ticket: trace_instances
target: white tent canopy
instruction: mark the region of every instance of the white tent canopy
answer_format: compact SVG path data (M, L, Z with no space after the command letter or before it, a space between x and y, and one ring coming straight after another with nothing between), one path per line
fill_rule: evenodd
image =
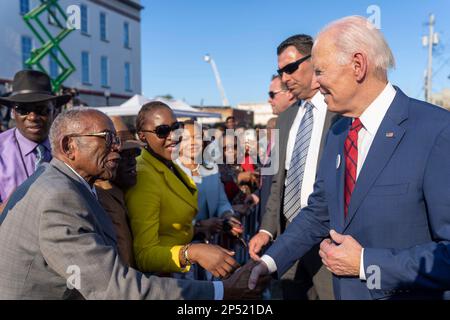
M134 96L119 106L101 107L95 107L99 110L110 116L136 116L143 105L148 102L153 101L160 101L168 105L174 112L177 117L190 117L213 118L221 118L221 114L217 113L203 112L197 110L186 103L182 101L178 100L168 100L163 98L149 99L141 95L134 95Z

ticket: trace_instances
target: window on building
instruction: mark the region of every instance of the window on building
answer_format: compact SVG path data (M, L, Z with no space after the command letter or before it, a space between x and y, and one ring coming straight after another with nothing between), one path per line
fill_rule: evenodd
M123 37L124 47L126 48L130 48L129 35L129 24L128 22L124 22L123 29L123 33L124 39Z
M125 75L124 79L125 85L125 90L128 91L132 91L131 86L131 64L128 62L126 62L124 66Z
M106 14L102 12L100 14L100 36L101 40L106 41L107 41L107 29Z
M82 80L83 84L90 84L90 60L89 53L84 51L81 53L82 75Z
M32 46L32 41L31 37L26 36L22 36L21 40L22 58L22 64L23 69L29 69L25 62L30 58L31 58Z
M24 15L30 11L30 4L29 0L20 0L20 14L23 15Z
M59 66L57 62L58 52L56 48L54 48L50 51L53 53L49 55L49 70L50 76L52 79L56 79L58 77L59 73Z
M109 87L108 66L108 59L106 56L102 56L101 59L101 83L102 87Z
M88 9L86 5L82 4L81 4L80 8L81 14L81 32L85 34L88 34Z

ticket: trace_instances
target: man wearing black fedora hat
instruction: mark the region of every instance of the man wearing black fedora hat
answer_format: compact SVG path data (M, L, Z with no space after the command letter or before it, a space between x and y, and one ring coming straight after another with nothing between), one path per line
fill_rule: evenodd
M23 70L16 73L12 84L13 92L7 97L0 97L0 104L12 109L12 113L17 126L0 134L0 213L3 204L12 192L29 177L42 162L47 162L51 160L50 144L48 138L49 130L53 120L55 108L64 105L70 100L71 96L67 95L58 96L53 93L49 76L42 72L34 70Z

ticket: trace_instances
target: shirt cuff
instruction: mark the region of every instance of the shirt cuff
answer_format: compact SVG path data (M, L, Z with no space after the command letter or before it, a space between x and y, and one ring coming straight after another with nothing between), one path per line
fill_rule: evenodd
M269 231L262 229L260 229L259 232L261 232L265 233L269 235L271 240L273 241L273 236Z
M224 289L223 284L221 281L213 281L214 291L214 300L223 300L224 293Z
M364 266L364 248L362 248L361 252L360 263L360 267L359 276L360 280L364 280L365 282L366 278Z
M270 274L271 274L277 271L277 267L275 262L272 257L271 257L267 255L263 255L261 258L261 259L266 265L268 269L269 273Z

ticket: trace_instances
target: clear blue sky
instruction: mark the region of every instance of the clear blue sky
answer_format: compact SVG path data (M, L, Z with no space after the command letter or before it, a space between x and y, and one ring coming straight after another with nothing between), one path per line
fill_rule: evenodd
M170 94L191 104L219 105L221 100L210 65L203 61L203 56L209 52L218 66L226 93L232 105L244 102L266 102L270 78L277 68L276 47L282 40L294 34L303 33L314 35L328 22L349 15L369 16L366 11L371 4L381 8L381 29L393 51L397 62L397 68L389 74L391 81L402 88L411 97L423 99L423 77L427 59L427 50L421 45L421 37L428 33L427 23L430 12L436 15L436 31L440 34L441 44L435 51L433 91L438 91L450 85L450 0L318 0L314 1L298 0L141 0L145 8L142 14L142 91L147 96ZM449 62L437 72L445 61Z

